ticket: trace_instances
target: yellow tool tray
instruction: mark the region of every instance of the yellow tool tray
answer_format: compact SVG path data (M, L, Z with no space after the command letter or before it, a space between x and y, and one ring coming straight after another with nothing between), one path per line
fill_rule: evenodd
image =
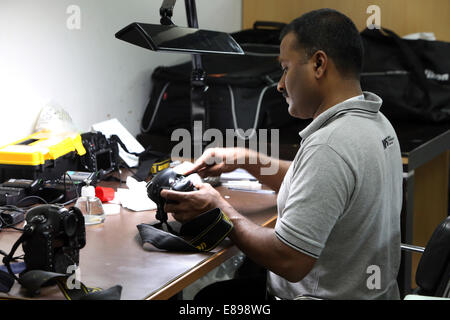
M76 151L81 156L86 153L80 134L68 132L62 133L55 133L48 131L39 131L25 138L0 148L0 165L10 165L33 166L43 165L47 160L55 160L71 152Z

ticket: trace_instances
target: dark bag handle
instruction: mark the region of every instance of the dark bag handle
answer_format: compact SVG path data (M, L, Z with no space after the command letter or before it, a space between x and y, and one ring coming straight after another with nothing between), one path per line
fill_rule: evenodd
M278 30L282 31L281 30L287 25L284 23L280 22L262 21L256 21L253 25L253 29L261 29L270 28Z
M402 53L402 57L410 70L410 71L417 83L420 87L424 93L423 106L425 106L429 111L432 106L428 88L428 86L424 68L417 54L405 43L404 39L401 39L399 36L389 29L382 28L373 30L365 29L362 33L362 35L373 38L385 39L389 37L387 37L381 33L381 30L388 35L391 40L395 43Z

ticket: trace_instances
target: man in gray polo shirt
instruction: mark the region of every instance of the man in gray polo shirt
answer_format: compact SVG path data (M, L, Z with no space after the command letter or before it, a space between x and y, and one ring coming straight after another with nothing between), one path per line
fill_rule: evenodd
M291 247L317 259L313 269L299 283L291 283L271 272L269 276L269 289L274 295L289 299L301 295L308 295L331 299L374 298L394 299L399 297L396 280L400 259L400 224L402 168L399 146L393 128L379 110L382 100L374 94L366 93L338 104L319 115L309 126L300 133L302 140L301 146L281 186L278 197L278 209L279 217L274 231L279 239Z
M255 156L254 152L246 149L209 149L197 160L194 168L186 173L197 172L202 176L215 175L233 170L245 159L243 167L265 184L278 191L278 217L275 229L264 228L256 225L241 215L224 200L217 191L207 184L198 185L199 191L185 193L163 190L161 196L179 203L166 205L166 212L172 212L175 219L184 222L209 209L219 207L232 221L235 226L229 238L251 259L269 270L267 287L270 294L283 299L293 299L299 296L313 296L326 299L399 299L399 294L396 279L400 261L400 215L402 195L402 167L399 143L394 129L379 110L382 104L381 98L371 93L361 91L359 76L362 64L362 46L358 31L350 19L335 10L323 9L310 12L291 22L282 33L279 61L284 72L277 89L285 96L290 115L301 119L313 118L312 123L300 133L301 147L292 163L257 154L258 164L250 164L248 159ZM261 175L261 168L275 165L279 168L275 175ZM249 290L248 286L233 290L235 294ZM210 166L212 158L234 161L219 161Z

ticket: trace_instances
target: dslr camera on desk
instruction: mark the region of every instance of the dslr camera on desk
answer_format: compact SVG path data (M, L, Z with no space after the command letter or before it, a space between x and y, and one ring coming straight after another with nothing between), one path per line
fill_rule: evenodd
M86 235L83 215L79 209L74 207L68 209L61 205L46 204L34 207L26 212L26 223L23 228L21 236L16 241L8 254L2 253L6 256L2 260L8 272L1 274L0 283L2 292L10 291L16 279L27 291L28 295L32 296L39 293L39 287L57 284L66 297L72 298L70 288L64 284L64 279L71 275L71 270L75 270L79 266L80 250L86 245ZM20 245L22 244L24 265L12 267L11 263L23 258L13 256Z
M32 297L39 294L42 287L57 285L67 300L116 300L120 299L122 288L119 284L106 290L88 287L77 279L76 271L80 264L80 250L86 246L86 235L84 215L77 207L66 208L62 205L46 204L33 207L26 212L26 223L23 228L21 235L12 246L8 254L2 252L5 256L2 260L8 272L0 271L0 290L7 293L11 290L16 280L26 290L25 294ZM23 256L15 256L15 252L22 244ZM11 263L21 259L25 260L24 263Z
M90 172L97 172L100 180L104 176L118 170L119 166L119 149L118 144L115 140L106 138L107 137L100 132L90 132L81 134L82 143L87 153L80 158L79 170L84 170Z
M67 202L75 198L87 180L91 185L95 185L96 180L118 169L118 147L116 142L110 142L101 132L80 134L74 133L54 133L46 131L40 131L20 140L0 148L0 181L4 181L0 186L0 204L14 205L23 199L31 196L43 198L46 202Z

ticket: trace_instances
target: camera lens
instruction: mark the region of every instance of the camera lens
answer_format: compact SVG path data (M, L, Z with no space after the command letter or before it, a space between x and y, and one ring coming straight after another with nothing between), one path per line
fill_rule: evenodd
M176 191L192 191L193 189L193 185L191 181L189 179L185 178L181 178L175 182L172 186L172 189Z
M47 220L47 218L43 215L36 215L35 217L34 215L30 221L30 223L41 224L45 223Z

